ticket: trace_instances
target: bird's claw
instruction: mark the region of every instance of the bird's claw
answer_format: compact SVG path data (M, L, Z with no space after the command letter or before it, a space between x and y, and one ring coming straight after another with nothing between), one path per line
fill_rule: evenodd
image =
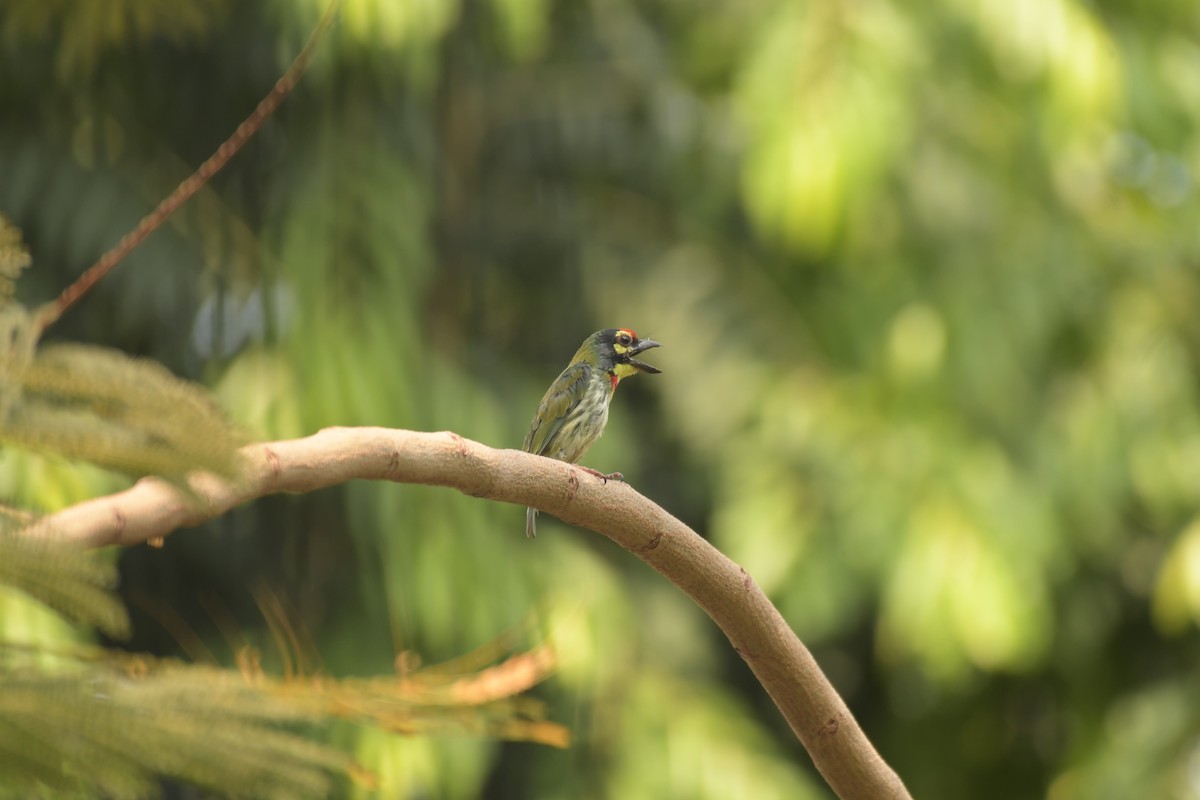
M624 482L624 478L623 474L619 472L607 473L607 474L591 468L583 466L579 466L579 468L592 475L599 478L606 483L610 480L621 482Z

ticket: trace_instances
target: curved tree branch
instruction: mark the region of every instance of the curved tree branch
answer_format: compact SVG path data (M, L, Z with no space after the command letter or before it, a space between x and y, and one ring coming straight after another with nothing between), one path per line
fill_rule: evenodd
M194 474L188 481L199 502L161 480L145 479L124 492L78 504L38 521L33 530L91 546L137 544L217 516L238 504L275 492L305 492L355 479L372 479L452 487L472 496L536 507L569 523L600 532L650 565L691 597L716 622L768 692L830 786L843 799L909 798L908 792L895 772L882 760L810 654L750 576L701 537L627 484L602 481L571 465L514 450L496 450L449 432L429 433L377 428L330 428L303 439L251 445L241 451L245 464L243 476L235 485L207 474Z

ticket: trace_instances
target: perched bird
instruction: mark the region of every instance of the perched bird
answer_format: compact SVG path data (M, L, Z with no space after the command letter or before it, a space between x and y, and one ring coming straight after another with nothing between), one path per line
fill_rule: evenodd
M626 329L605 329L592 334L582 344L568 365L549 388L541 400L524 441L524 451L576 464L602 433L607 423L609 404L619 380L639 372L660 373L659 369L638 360L634 357L650 348L659 347L661 343L648 339L640 339L633 331ZM527 508L526 536L535 537L537 509ZM586 467L580 468L604 479L622 479L621 473L603 474Z

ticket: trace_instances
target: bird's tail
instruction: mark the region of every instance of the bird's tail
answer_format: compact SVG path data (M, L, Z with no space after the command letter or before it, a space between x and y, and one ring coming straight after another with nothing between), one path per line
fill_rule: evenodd
M527 537L532 538L536 537L536 519L538 512L535 508L529 507L527 508L526 523L526 531Z

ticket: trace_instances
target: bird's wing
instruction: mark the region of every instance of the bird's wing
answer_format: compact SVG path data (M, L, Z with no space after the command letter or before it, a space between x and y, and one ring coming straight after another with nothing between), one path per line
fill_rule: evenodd
M587 384L590 379L592 370L591 366L585 362L578 362L567 367L558 377L543 396L525 439L523 449L534 454L544 455L569 414L579 403L585 393Z

